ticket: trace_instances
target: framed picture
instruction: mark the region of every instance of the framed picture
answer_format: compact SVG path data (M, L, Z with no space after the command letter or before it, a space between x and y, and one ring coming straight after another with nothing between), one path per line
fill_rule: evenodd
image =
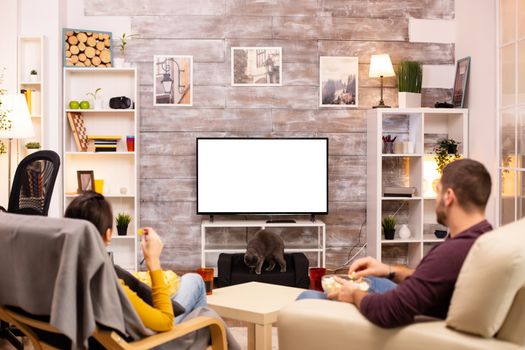
M90 170L79 170L78 172L77 170L78 189L77 193L80 193L86 191L95 191L94 171Z
M282 86L282 47L231 47L231 78L232 86Z
M177 56L155 55L154 58L153 76L154 86L153 90L154 96L154 106L192 106L193 98L193 56Z
M112 48L111 43L112 37L112 33L108 32L92 30L77 29L63 28L63 55L64 53L63 62L64 67L96 67L100 68L107 67L112 67Z
M465 105L465 98L468 84L468 80L470 64L471 57L466 57L457 61L455 79L452 99L452 103L454 107L463 108Z
M320 96L320 107L358 107L358 57L320 56L320 86L319 90Z

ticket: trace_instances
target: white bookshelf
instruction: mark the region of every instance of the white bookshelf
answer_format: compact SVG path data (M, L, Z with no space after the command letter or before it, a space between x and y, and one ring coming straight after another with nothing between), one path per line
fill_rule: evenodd
M127 270L136 271L138 266L137 259L137 234L139 213L138 208L138 151L139 147L138 122L138 97L137 82L138 77L136 68L64 68L63 75L63 149L64 209L77 195L77 170L93 170L95 179L104 179L104 185L103 194L112 206L114 216L121 212L129 214L132 218L126 236L118 236L114 220L113 225L113 237L108 250L113 252L114 262ZM81 113L88 135L117 135L121 136L116 152L86 152L78 150L67 116L71 112ZM92 92L99 87L103 90L97 95L105 101L102 109L93 109L94 104L90 101L91 109L69 109L70 100L89 100L85 93ZM134 109L119 110L109 108L109 98L119 96L127 96L136 104ZM135 151L127 151L126 139L128 135L135 135Z
M24 145L29 142L39 142L41 146L41 150L45 148L44 135L45 112L44 99L45 74L44 67L44 36L18 36L17 61L17 82L18 94L23 89L32 91L31 96L31 105L30 112L35 135L31 138L21 140L19 147L22 156L26 156L28 153ZM32 81L30 77L30 72L35 69L39 75L36 81Z
M435 141L445 136L461 142L459 149L462 156L468 156L468 109L411 108L407 109L390 108L369 110L367 114L368 127L367 132L367 240L368 254L388 263L403 262L414 268L433 245L443 242L434 235L434 228L439 228L435 216L435 193L432 188L432 179L437 178L432 150ZM396 142L412 142L414 148L413 153L383 154L382 137L387 135L396 136ZM385 197L383 191L384 186L410 186L416 188L416 193L411 197ZM396 217L396 231L394 240L386 240L383 235L381 221L383 217L394 214L401 207ZM400 239L398 231L402 224L407 224L411 232L411 237L407 239ZM388 256L386 251L398 245L401 251L406 252L406 256Z

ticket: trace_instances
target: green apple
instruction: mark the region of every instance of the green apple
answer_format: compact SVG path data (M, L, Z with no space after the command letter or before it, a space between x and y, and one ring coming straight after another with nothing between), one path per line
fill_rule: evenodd
M84 100L85 101L81 101L80 104L80 109L88 109L90 108L90 104L89 102Z
M69 107L71 109L79 109L80 105L78 101L74 100L72 100L71 102L70 100Z

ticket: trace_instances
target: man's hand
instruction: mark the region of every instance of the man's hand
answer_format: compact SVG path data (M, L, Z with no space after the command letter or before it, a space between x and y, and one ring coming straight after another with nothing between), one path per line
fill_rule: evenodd
M341 301L350 303L354 303L354 293L360 289L354 284L350 281L341 278L336 276L333 277L335 282L341 284L341 287L338 292L329 294L327 295L329 299Z
M356 260L350 267L348 273L349 275L355 272L356 277L359 278L367 276L386 277L390 271L390 267L387 265L382 263L371 257L367 257Z

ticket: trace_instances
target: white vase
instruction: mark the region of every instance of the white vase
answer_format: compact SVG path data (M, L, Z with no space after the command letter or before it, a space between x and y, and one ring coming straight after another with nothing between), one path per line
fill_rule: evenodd
M39 79L38 75L34 74L30 74L29 77L30 82L38 82L39 80Z
M403 224L399 230L398 234L401 239L409 239L411 236L411 232L407 225L405 224Z
M417 108L421 107L421 93L399 92L398 93L398 100L399 108Z
M103 99L99 97L98 99L94 100L94 109L104 109L104 101Z
M26 148L27 154L28 155L32 154L40 150L41 149L32 149Z
M124 67L125 62L124 58L119 57L115 57L114 59L113 57L113 61L112 63L114 68L120 68Z

